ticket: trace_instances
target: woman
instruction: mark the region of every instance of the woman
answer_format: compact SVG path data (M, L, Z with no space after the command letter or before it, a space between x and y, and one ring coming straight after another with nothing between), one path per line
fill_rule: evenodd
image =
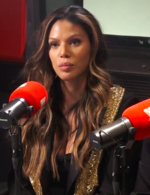
M49 95L49 100L46 106L23 127L22 132L22 137L24 153L23 169L25 194L29 193L38 195L43 194L60 194L76 195L89 194L113 194L112 183L112 164L113 154L118 144L112 146L106 149L98 151L92 147L90 140L90 133L101 126L107 124L120 117L125 108L137 102L135 97L125 91L122 87L113 85L109 75L104 69L107 57L107 51L103 35L98 23L94 16L85 9L78 6L68 6L70 7L59 8L49 15L43 22L40 29L37 40L38 43L35 55L29 59L24 68L23 73L24 80L36 80L44 85ZM130 158L136 150L140 150L140 144L136 142L129 152L129 160L128 164L131 168L128 185L129 192L131 192L134 186L138 162L140 154L134 154L134 161ZM13 183L11 180L9 183L11 195L13 189Z

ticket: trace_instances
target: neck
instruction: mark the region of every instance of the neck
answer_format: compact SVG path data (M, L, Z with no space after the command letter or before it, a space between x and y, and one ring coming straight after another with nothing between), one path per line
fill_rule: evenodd
M77 81L61 81L61 86L64 96L64 106L65 112L68 112L69 110L73 105L74 104L79 100L84 93L85 92L86 84L86 77L84 80L76 82Z

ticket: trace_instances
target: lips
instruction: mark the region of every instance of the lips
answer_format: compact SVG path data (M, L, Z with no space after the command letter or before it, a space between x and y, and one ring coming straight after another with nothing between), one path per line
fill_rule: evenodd
M67 62L63 62L59 64L59 67L72 66L74 66L74 64Z
M61 71L65 72L69 72L74 68L74 64L67 62L64 62L60 63L58 67L59 67Z

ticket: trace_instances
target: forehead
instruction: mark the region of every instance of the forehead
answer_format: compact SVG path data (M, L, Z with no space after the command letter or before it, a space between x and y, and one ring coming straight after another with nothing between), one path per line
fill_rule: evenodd
M80 36L87 34L81 26L77 24L71 22L65 19L63 20L59 20L54 23L49 33L50 38L51 36L55 36L54 37L61 34L62 35L74 34L76 33L82 35Z

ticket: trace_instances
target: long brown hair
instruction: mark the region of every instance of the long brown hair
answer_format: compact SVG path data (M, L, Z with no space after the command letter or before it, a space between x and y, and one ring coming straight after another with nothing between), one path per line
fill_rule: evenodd
M53 141L51 136L53 131L58 135L58 142L53 147L50 156L53 173L54 177L59 177L57 168L56 157L60 149L61 148L66 146L69 131L68 124L63 115L61 110L61 106L63 102L63 96L59 82L59 78L55 78L55 73L48 55L49 48L48 47L48 35L54 23L58 20L65 19L75 24L79 25L84 29L88 36L91 44L91 52L87 82L87 86L84 94L73 107L75 118L81 122L81 134L76 138L73 149L73 155L76 161L76 163L79 167L83 168L84 159L91 147L90 142L90 132L98 128L99 126L99 121L101 112L106 102L111 84L110 75L102 68L105 66L107 57L107 51L103 35L99 23L91 13L85 9L79 6L72 5L68 7L62 7L57 9L48 16L43 22L38 32L37 45L37 50L34 56L29 59L24 67L23 74L25 80L36 80L45 86L49 95L49 99L47 105L34 116L24 127L22 131L23 136L24 160L23 168L25 175L29 176L33 174L39 178L43 167L49 154L49 147Z

